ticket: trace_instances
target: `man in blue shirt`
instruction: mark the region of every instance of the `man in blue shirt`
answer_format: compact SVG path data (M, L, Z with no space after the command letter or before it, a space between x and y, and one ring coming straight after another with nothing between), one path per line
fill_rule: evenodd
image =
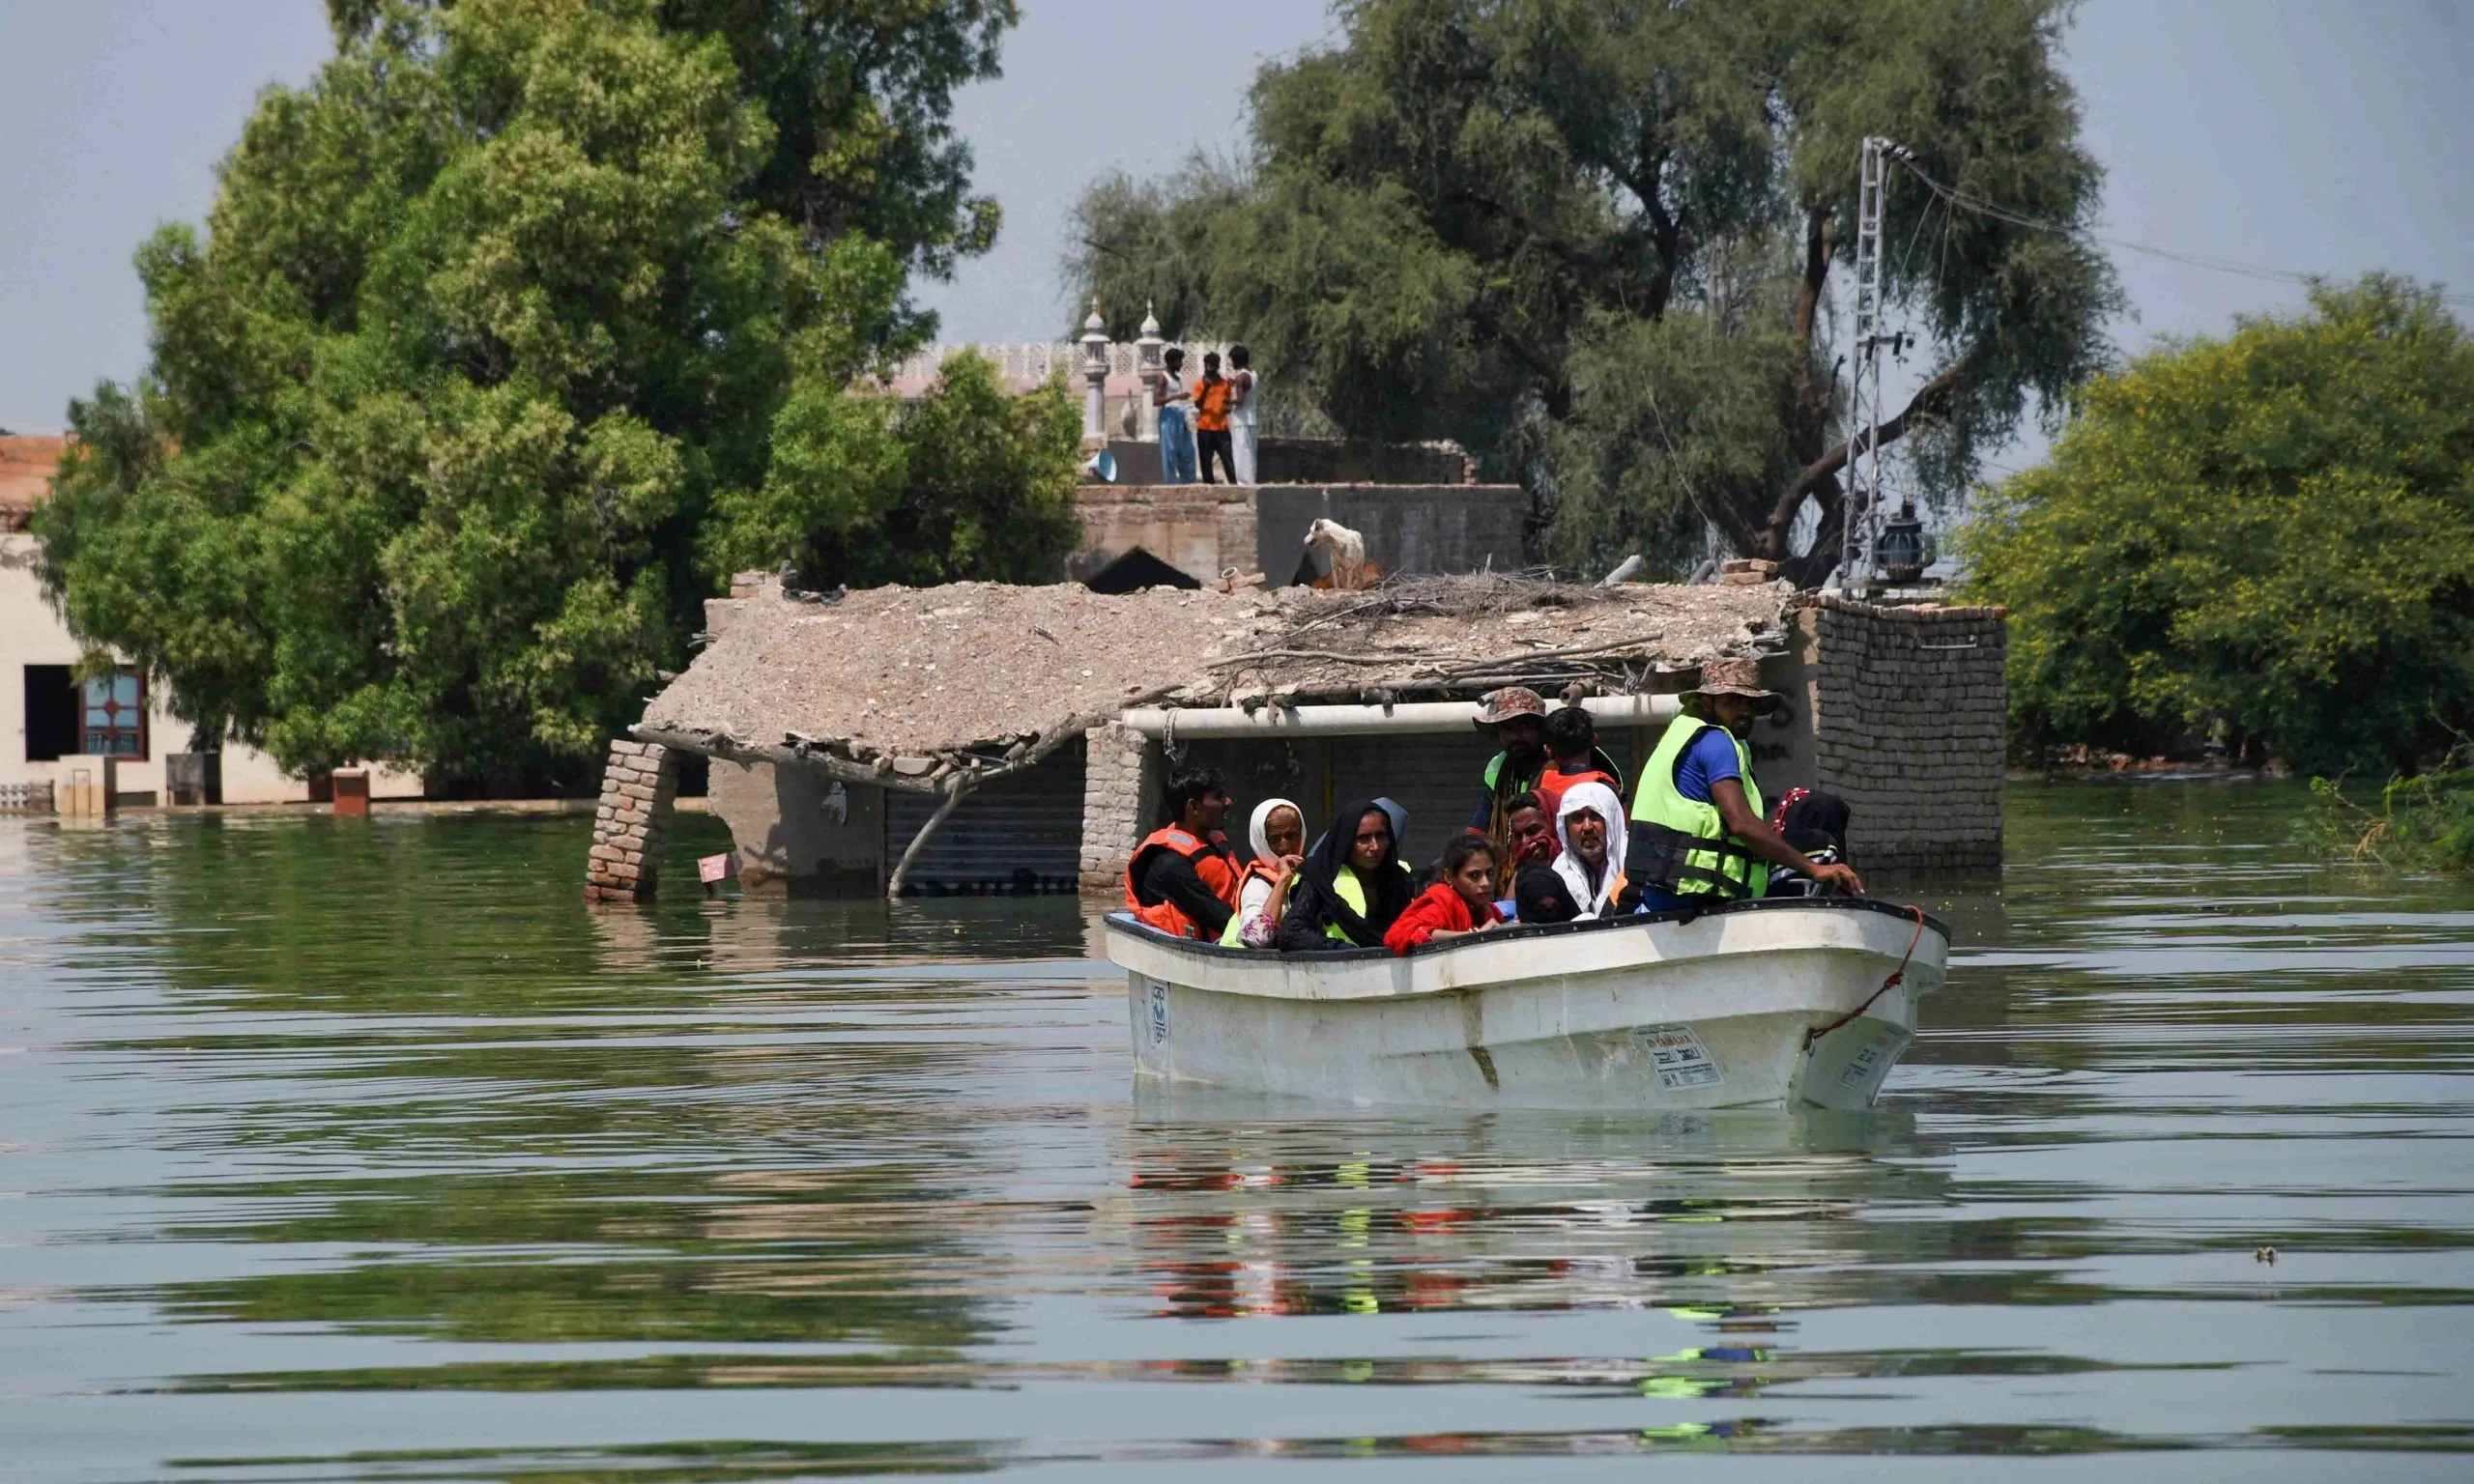
M1650 911L1736 897L1763 895L1769 866L1790 867L1828 889L1861 893L1861 876L1844 863L1817 864L1796 849L1762 815L1758 784L1750 777L1748 736L1756 717L1784 703L1782 698L1760 687L1755 660L1718 658L1705 664L1702 684L1681 697L1684 709L1642 773L1633 808L1632 880Z

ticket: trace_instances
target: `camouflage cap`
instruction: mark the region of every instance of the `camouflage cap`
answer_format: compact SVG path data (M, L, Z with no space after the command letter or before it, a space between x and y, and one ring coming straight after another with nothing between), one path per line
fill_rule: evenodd
M1702 666L1700 682L1694 687L1681 694L1683 701L1719 695L1739 696L1761 702L1759 709L1766 711L1784 703L1779 693L1761 688L1759 681L1759 661L1751 658L1712 659Z
M1543 719L1547 708L1537 691L1523 687L1505 687L1481 697L1482 707L1475 720L1479 727L1494 727L1520 715Z

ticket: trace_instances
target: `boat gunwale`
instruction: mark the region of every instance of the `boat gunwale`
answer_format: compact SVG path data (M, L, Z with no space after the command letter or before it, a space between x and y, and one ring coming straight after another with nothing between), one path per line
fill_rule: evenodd
M1109 928L1137 935L1140 942L1207 959L1261 963L1408 961L1508 941L1537 940L1661 924L1686 925L1702 918L1760 912L1815 910L1878 912L1935 931L1948 945L1954 942L1948 924L1918 907L1856 896L1741 899L1721 903L1556 924L1508 924L1496 930L1419 945L1405 955L1395 955L1389 948L1360 948L1321 951L1284 951L1225 945L1168 934L1140 921L1124 909L1111 910L1103 920Z

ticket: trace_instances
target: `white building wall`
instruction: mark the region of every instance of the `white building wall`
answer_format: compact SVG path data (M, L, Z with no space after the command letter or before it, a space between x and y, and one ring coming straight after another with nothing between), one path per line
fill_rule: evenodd
M0 785L66 781L59 763L28 759L25 706L25 667L44 665L72 666L81 657L79 645L42 596L36 566L40 556L38 538L26 532L0 532ZM167 753L188 751L191 728L170 713L164 689L150 682L147 698L149 716L146 758L120 760L116 781L121 795L153 795L158 803L166 800L163 758ZM227 745L222 754L222 797L226 804L300 802L309 798L306 781L286 776L270 756L252 748ZM371 795L383 798L420 797L418 774L380 765L372 770Z

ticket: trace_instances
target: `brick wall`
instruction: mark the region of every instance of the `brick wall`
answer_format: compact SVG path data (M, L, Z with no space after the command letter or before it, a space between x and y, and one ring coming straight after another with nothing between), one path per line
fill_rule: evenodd
M2006 611L1997 608L1877 607L1825 594L1798 615L1812 642L1814 720L1820 786L1846 798L1853 810L1851 849L1858 866L1934 869L1998 865L2001 858L2001 789L2004 770Z
M1075 500L1083 534L1068 562L1068 575L1086 584L1136 548L1199 583L1213 582L1226 570L1262 571L1272 586L1286 585L1310 566L1304 538L1315 518L1331 518L1363 533L1369 560L1391 573L1454 573L1522 566L1529 498L1518 486L1463 484L1395 485L1269 485L1247 487L1120 483L1078 485Z
M1251 487L1083 484L1076 488L1077 513L1083 529L1080 544L1068 562L1068 576L1087 583L1128 553L1139 548L1199 584L1215 581L1229 567L1252 571L1256 543L1255 515Z
M1158 748L1139 734L1111 722L1093 727L1086 734L1084 800L1079 879L1083 892L1106 895L1120 890L1128 859L1158 807L1162 782Z
M611 743L588 866L587 899L630 903L653 896L662 854L675 803L676 781L676 759L668 748L619 737Z
M1264 485L1255 489L1255 551L1247 559L1249 568L1262 570L1271 585L1284 585L1297 578L1308 555L1304 542L1314 519L1329 518L1363 534L1367 559L1392 574L1442 574L1518 569L1523 566L1530 496L1517 485ZM1314 572L1329 570L1318 560Z

